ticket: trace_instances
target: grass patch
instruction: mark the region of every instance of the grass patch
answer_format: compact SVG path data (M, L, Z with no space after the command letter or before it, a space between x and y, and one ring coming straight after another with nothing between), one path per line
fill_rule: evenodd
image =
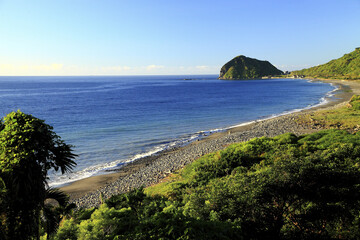
M144 193L149 196L163 196L169 198L171 198L171 193L174 189L178 185L184 182L184 180L182 176L178 173L173 173L167 177L160 183L148 187L144 189Z
M172 174L165 178L162 182L146 188L144 189L144 193L151 197L158 196L162 196L171 199L174 194L179 190L187 186L188 183L192 180L194 176L193 176L197 168L207 162L212 162L219 158L219 152L214 153L210 153L203 156L199 158L193 163L188 165L182 169L177 172Z
M314 128L337 129L342 129L347 130L351 132L356 132L360 130L360 95L354 95L346 106L340 108L328 110L323 110L301 116L298 120L298 123L314 127Z

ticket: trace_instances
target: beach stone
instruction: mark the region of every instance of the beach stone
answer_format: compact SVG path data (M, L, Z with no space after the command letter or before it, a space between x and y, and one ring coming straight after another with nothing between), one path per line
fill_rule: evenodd
M77 199L71 199L79 208L86 208L98 206L101 202L101 194L105 199L110 197L115 194L123 193L142 186L149 186L158 183L163 179L173 172L179 170L199 157L212 152L220 150L232 143L247 141L255 137L263 137L261 136L273 137L280 134L291 132L297 135L313 132L315 129L298 125L295 121L299 113L277 117L278 118L259 121L252 125L249 129L241 131L236 131L232 130L226 134L221 135L217 138L200 140L181 148L172 149L157 156L153 162L144 164L144 167L133 173L124 176L109 184L108 185Z

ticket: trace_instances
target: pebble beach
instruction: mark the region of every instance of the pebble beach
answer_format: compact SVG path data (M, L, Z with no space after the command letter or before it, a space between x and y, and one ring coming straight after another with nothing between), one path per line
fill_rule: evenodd
M336 98L324 105L314 108L272 118L253 122L247 125L231 128L226 131L213 134L203 139L193 142L187 146L176 148L161 152L156 155L143 158L128 164L108 174L92 177L75 182L60 189L70 194L70 200L80 208L94 207L100 204L102 199L106 199L116 194L123 193L142 186L147 187L158 183L162 181L170 174L180 169L202 156L209 153L220 150L233 143L247 141L253 138L262 136L271 137L290 132L299 135L307 134L320 130L307 126L299 125L296 120L300 115L326 108L334 108L345 105L352 95L360 92L359 84L352 82L337 81L333 80L332 83L337 84L339 88Z

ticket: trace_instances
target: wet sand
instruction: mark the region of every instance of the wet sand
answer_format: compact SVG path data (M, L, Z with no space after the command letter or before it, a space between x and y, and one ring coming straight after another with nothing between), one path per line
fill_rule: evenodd
M226 131L213 134L201 140L192 143L184 147L164 151L156 155L143 158L123 166L117 170L107 174L91 177L74 182L60 189L64 191L70 195L71 201L76 203L80 207L89 207L99 205L101 197L106 198L119 193L125 192L138 187L151 185L160 182L171 173L183 167L199 157L211 152L223 149L228 145L237 142L246 141L252 138L264 136L272 137L283 133L290 132L300 135L317 131L306 126L300 126L294 121L299 115L314 111L342 106L346 104L353 94L360 94L360 82L337 80L327 80L323 82L330 82L336 85L340 88L336 93L336 99L318 107L273 118L265 120L259 120L247 125L232 128Z

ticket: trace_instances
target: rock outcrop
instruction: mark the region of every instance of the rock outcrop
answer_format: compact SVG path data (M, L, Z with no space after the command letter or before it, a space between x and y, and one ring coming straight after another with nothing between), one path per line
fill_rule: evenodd
M236 57L227 63L221 68L220 73L219 79L257 79L268 76L281 75L284 73L271 64L271 63L267 61L263 61L241 55Z

